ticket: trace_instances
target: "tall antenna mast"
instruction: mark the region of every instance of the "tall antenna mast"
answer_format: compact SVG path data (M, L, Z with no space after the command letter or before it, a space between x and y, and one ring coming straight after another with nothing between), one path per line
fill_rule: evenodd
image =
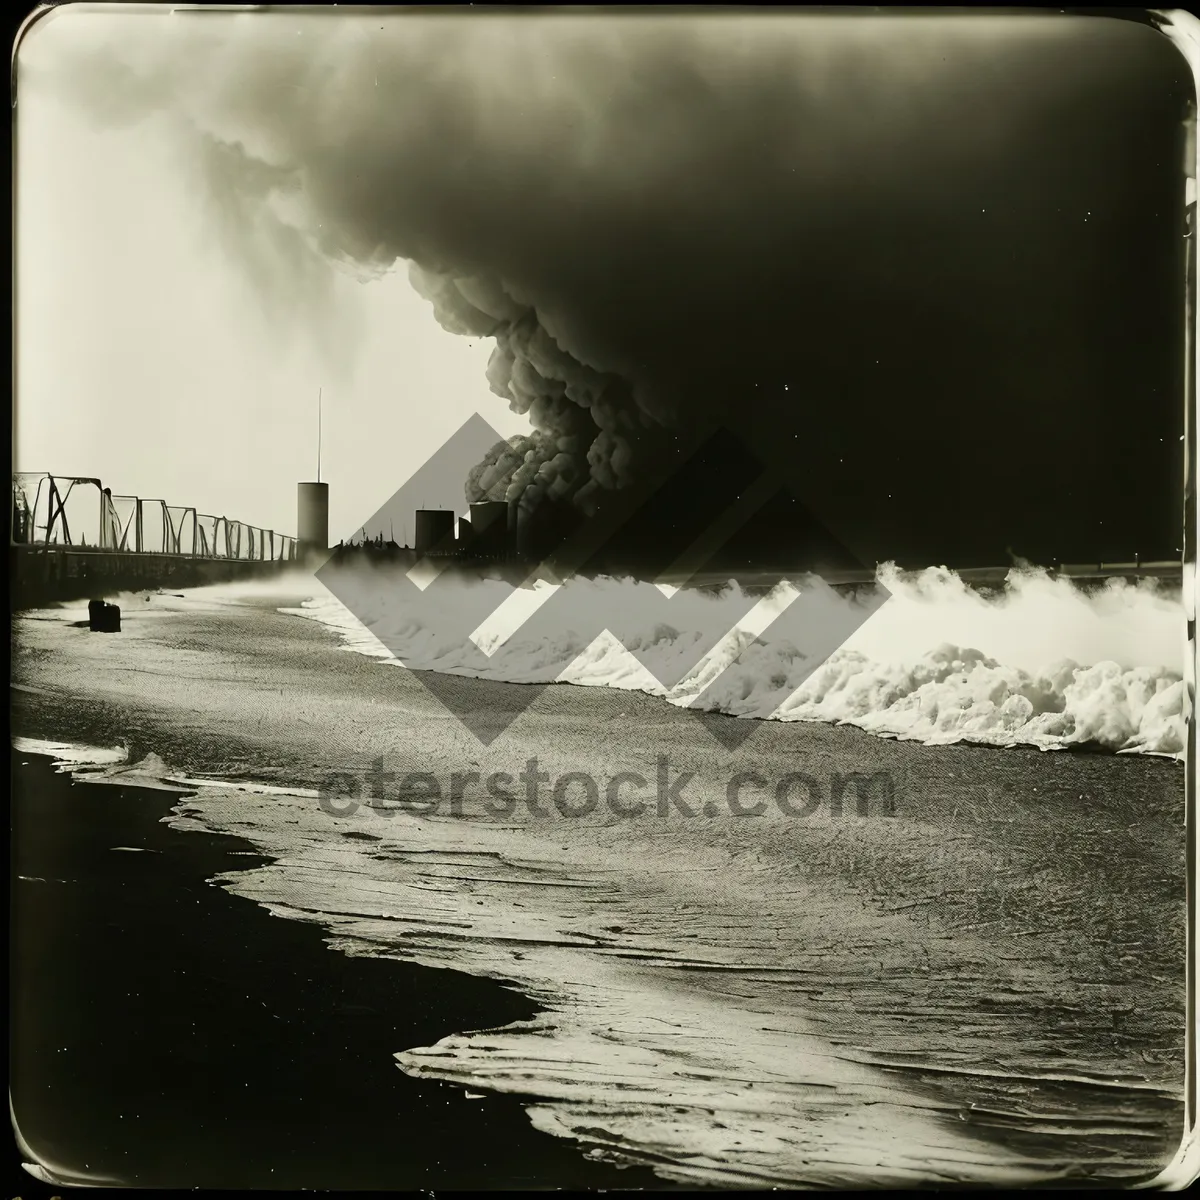
M317 476L317 482L319 483L321 479L321 453L322 431L322 395L323 389L319 387L318 408L318 453Z

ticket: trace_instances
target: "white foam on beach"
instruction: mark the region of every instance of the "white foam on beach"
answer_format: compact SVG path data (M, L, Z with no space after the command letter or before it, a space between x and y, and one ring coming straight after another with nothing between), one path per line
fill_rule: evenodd
M1087 743L1119 752L1183 758L1189 699L1183 677L1186 622L1180 591L1151 580L1132 582L1117 578L1092 591L1034 569L1013 570L1001 590L983 595L944 567L906 574L885 566L878 577L891 595L877 611L813 578L798 582L817 645L806 646L793 628L774 635L771 619L785 612L798 593L787 584L762 600L749 626L746 599L736 583L718 592L679 592L672 602L670 625L659 621L628 648L610 634L580 633L572 624L573 605L558 605L554 623L539 622L536 640L511 630L502 655L489 642L482 666L476 646L448 633L454 621L426 621L397 602L384 585L372 591L371 611L353 613L325 588L299 608L281 609L336 629L348 650L405 666L524 683L562 682L645 692L673 703L749 718L851 724L877 735L937 744L1033 745L1049 751ZM627 580L575 578L562 586L575 592L579 613L631 605L630 591L655 585ZM630 650L652 649L657 663L689 663L700 630L717 626L726 608L730 632L671 687L664 687ZM478 589L494 591L497 608L511 594L507 583L459 580L439 585L439 610L479 609ZM857 607L867 617L831 655L822 639L848 623Z
M182 780L174 780L166 763L157 754L148 754L133 763L129 762L129 750L124 745L110 748L26 738L13 738L13 746L16 751L50 758L58 773L69 773L80 783L112 783L158 790L179 791Z
M173 791L218 787L223 793L236 792L310 800L319 799L318 790L296 787L283 787L257 782L241 782L223 778L195 777L175 772L158 755L150 753L133 763L129 763L129 749L124 746L108 748L30 738L13 738L13 747L17 752L50 758L58 773L70 773L81 782L100 782ZM117 850L132 849L128 847L112 847Z
M283 787L255 782L239 782L207 777L195 777L168 772L164 777L165 782L179 785L189 788L219 787L224 791L230 791L297 798L309 800L317 800L321 794L317 790L294 787Z
M86 745L20 737L14 737L11 742L16 753L51 757L60 773L91 766L108 767L128 762L128 750L123 746L105 748Z

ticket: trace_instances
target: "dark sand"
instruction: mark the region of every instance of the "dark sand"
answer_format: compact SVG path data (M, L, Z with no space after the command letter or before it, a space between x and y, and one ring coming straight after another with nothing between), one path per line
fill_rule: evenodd
M11 1095L20 1133L41 1162L64 1183L108 1179L139 1187L328 1189L613 1188L663 1185L647 1171L592 1162L573 1145L533 1130L514 1098L467 1099L462 1088L403 1075L392 1058L399 1047L430 1044L451 1031L503 1024L532 1016L535 1005L494 983L450 971L329 953L316 926L275 919L255 904L206 883L215 873L265 861L240 839L179 833L160 821L177 797L165 791L76 783L36 756L12 754L14 853Z

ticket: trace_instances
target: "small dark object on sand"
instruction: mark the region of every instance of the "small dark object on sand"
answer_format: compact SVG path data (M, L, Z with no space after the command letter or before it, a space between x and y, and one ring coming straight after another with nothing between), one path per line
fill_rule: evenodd
M119 606L100 600L91 600L88 607L89 615L89 629L94 632L121 632L121 611Z

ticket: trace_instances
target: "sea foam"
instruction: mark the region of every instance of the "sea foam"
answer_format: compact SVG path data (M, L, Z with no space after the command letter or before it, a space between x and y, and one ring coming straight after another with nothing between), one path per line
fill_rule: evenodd
M646 692L670 702L746 718L852 724L875 734L937 744L962 741L999 746L1024 744L1051 750L1084 745L1120 752L1183 757L1190 701L1182 670L1187 649L1185 611L1180 589L1152 580L1114 579L1091 590L1036 569L1014 569L1001 587L982 593L945 568L905 573L888 564L877 573L888 598L846 594L813 577L783 583L759 599L747 617L750 600L738 585L677 593L671 600L670 622L654 621L620 641L607 631L596 636L596 613L640 611L635 590L654 588L652 583L610 578L568 580L568 600L544 611L534 627L520 622L556 589L543 584L529 592L509 628L482 628L471 643L456 632L455 606L471 612L513 609L511 588L500 580L439 579L437 609L406 604L387 586L371 589L369 611L353 613L319 582L301 609L283 609L337 629L347 648L407 667L524 683L558 682ZM644 665L650 652L656 664L682 664L670 687ZM694 647L714 627L730 630L700 657ZM804 623L779 619L803 597ZM830 628L854 629L834 648L827 643ZM481 605L480 589L495 593Z

